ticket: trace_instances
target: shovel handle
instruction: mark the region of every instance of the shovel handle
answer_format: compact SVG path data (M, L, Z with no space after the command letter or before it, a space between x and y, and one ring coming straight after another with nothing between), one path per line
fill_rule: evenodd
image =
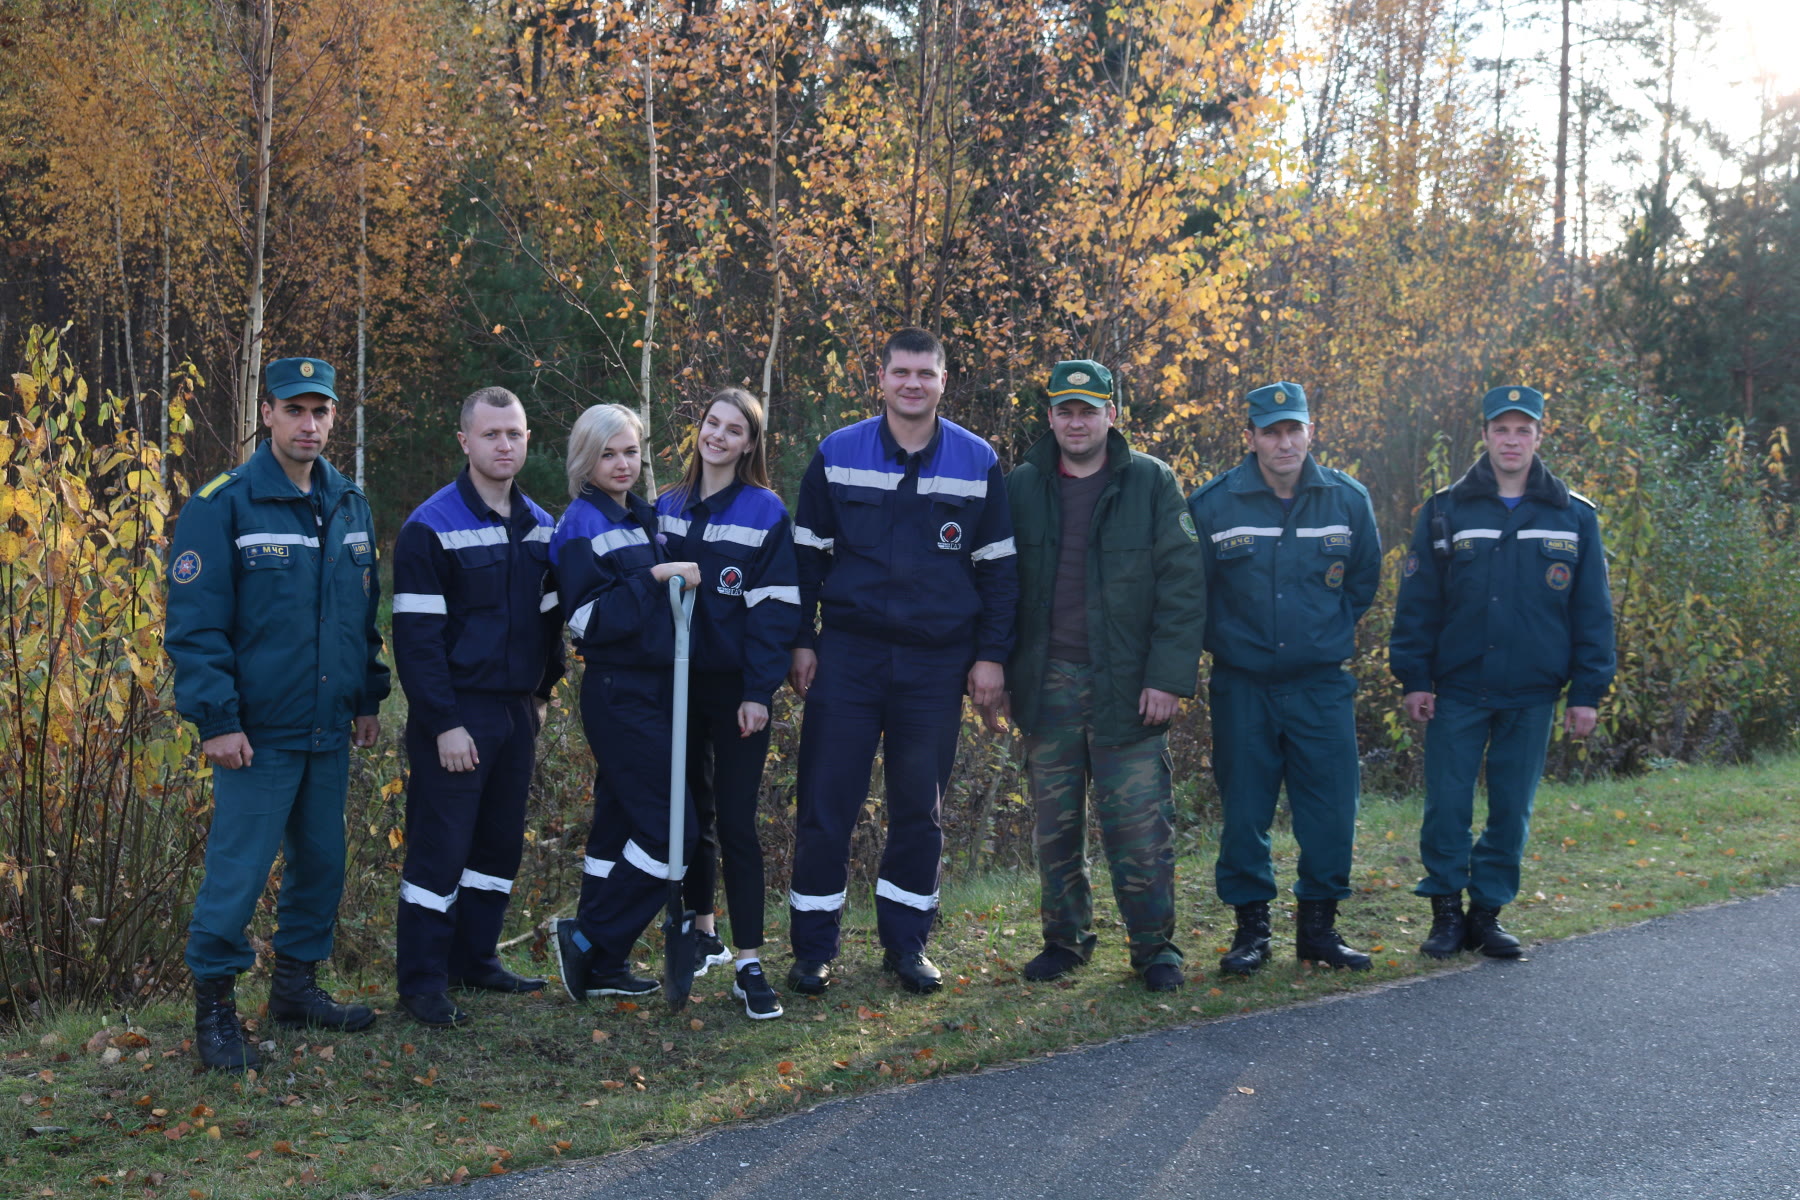
M692 616L696 592L686 589L682 576L676 575L667 580L674 623L675 641L673 702L672 706L669 839L670 881L680 881L684 876L685 801L689 670Z

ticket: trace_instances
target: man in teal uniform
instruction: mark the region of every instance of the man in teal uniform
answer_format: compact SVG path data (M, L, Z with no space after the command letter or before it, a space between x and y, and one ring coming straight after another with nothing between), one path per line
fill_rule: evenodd
M1616 666L1611 596L1595 507L1550 473L1538 456L1545 400L1535 389L1512 384L1487 391L1482 403L1484 453L1463 477L1423 505L1404 566L1390 646L1390 668L1400 682L1409 718L1426 724L1425 763L1427 798L1419 843L1424 876L1415 892L1431 901L1434 922L1420 952L1441 959L1468 948L1492 957L1518 957L1522 944L1498 922L1500 910L1516 896L1535 790L1543 769L1557 701L1567 686L1565 731L1583 739L1596 727L1598 705L1610 686ZM1475 783L1486 765L1487 823L1478 842L1471 839Z
M1354 722L1355 681L1342 666L1355 652L1354 627L1375 598L1382 555L1367 490L1345 473L1318 465L1309 452L1311 426L1306 397L1300 385L1283 381L1248 393L1247 455L1238 466L1197 489L1187 501L1200 536L1207 581L1206 649L1214 656L1209 695L1213 724L1212 755L1224 812L1215 882L1221 899L1236 910L1236 937L1219 964L1226 973L1247 975L1264 965L1270 954L1269 902L1277 896L1268 836L1284 782L1300 854L1294 892L1298 901L1295 943L1299 959L1360 970L1370 967L1369 956L1346 945L1335 929L1337 903L1348 896L1360 770Z
M380 596L369 506L361 492L321 457L335 414L334 369L316 358L284 358L267 365L261 415L271 434L247 463L206 483L182 509L171 549L165 645L175 666L175 698L178 711L196 726L213 769L214 806L203 879L195 901L186 956L197 989L195 1047L206 1068L241 1071L259 1064L235 1016L235 978L256 960L245 933L278 850L285 856L268 1012L278 1023L350 1031L366 1028L375 1018L368 1007L336 1004L316 982L317 965L330 955L345 865L344 821L349 745L372 746L378 737L377 707L390 688L375 621Z
M1007 667L1010 712L1025 737L1029 786L1035 809L1044 950L1023 969L1028 981L1055 980L1087 962L1095 944L1086 839L1090 782L1115 896L1128 933L1131 963L1150 991L1172 991L1183 983L1181 950L1176 946L1171 774L1166 731L1181 697L1194 695L1204 618L1204 574L1194 530L1172 470L1158 459L1133 451L1117 428L1112 375L1096 361L1076 360L1056 364L1048 388L1050 428L1007 479L1020 579L1017 643Z

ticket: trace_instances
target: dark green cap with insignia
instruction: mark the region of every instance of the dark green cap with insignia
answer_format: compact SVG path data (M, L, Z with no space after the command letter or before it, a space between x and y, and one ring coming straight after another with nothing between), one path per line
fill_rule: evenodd
M1250 424L1260 429L1280 421L1289 420L1311 423L1304 389L1296 383L1279 382L1250 391L1247 397Z
M284 400L297 395L320 394L337 403L338 397L334 389L335 371L329 364L320 359L301 357L290 357L272 361L265 367L265 384L270 395L277 400Z
M1114 401L1112 374L1107 368L1091 360L1066 360L1056 364L1051 373L1048 391L1049 404L1054 405L1072 400L1082 400L1096 407L1104 407Z
M1516 385L1505 385L1489 390L1482 399L1483 422L1490 421L1506 412L1517 411L1533 419L1542 421L1545 409L1545 398L1542 393L1532 388Z

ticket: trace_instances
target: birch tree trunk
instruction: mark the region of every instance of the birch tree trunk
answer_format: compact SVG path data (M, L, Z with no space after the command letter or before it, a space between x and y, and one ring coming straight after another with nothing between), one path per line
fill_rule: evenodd
M657 492L654 464L650 444L652 383L652 353L658 302L659 187L658 182L659 163L654 104L654 48L655 28L652 20L651 39L646 49L644 72L644 115L648 145L649 204L648 208L647 293L640 365L641 402L640 415L645 431L645 443L641 455L647 496L654 497Z
M274 59L275 23L274 0L259 0L257 28L249 68L250 93L256 128L256 160L251 234L249 240L245 322L238 366L236 428L240 461L247 461L253 452L258 424L258 403L264 317L264 275L270 183L274 95Z

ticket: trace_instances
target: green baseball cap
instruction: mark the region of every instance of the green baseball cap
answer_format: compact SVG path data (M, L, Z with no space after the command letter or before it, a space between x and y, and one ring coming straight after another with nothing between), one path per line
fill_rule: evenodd
M1104 407L1114 401L1113 382L1110 370L1093 360L1065 360L1056 364L1051 373L1048 391L1049 404L1054 405L1070 400L1083 400L1096 407Z
M1535 420L1543 420L1546 400L1542 393L1532 388L1519 385L1504 385L1490 390L1483 396L1482 405L1483 421L1490 421L1507 411L1518 411Z
M1249 422L1258 428L1264 428L1279 421L1292 420L1311 424L1306 396L1301 385L1289 382L1278 382L1251 391L1247 397Z
M335 372L331 365L319 359L303 357L289 357L272 361L265 367L265 384L270 395L277 400L284 400L297 395L316 394L326 396L335 403L339 399L334 389Z

